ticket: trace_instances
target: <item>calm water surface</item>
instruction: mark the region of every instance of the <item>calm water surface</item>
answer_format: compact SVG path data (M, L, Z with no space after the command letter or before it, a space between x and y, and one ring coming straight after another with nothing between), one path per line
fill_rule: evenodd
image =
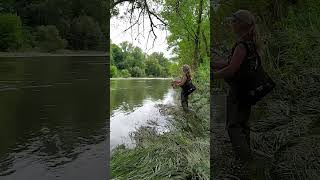
M120 144L125 144L130 147L134 146L134 142L129 138L129 133L134 131L141 126L149 125L150 120L156 122L159 131L165 131L166 116L159 112L159 105L175 105L177 102L177 91L170 86L170 79L111 79L110 104L111 119L110 124L110 147L111 149Z
M105 67L103 57L29 57L27 58L0 58L0 158L0 180L71 180L106 179L107 173L107 133L109 126L106 117L107 105Z

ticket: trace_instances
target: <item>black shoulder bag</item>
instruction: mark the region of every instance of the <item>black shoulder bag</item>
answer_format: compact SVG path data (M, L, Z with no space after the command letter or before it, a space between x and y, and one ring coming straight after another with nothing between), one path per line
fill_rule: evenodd
M246 68L247 72L245 72L245 75L241 77L241 81L239 85L239 100L247 102L252 105L256 104L259 101L265 96L273 90L276 85L275 83L265 71L262 65L260 57L255 51L256 54L255 58L258 62L256 64L255 68ZM244 64L248 66L250 62L247 62L254 59L248 59L248 54L250 54L250 50L247 44L247 43L242 42L240 43L244 44L247 50L247 55L245 61L248 61Z
M182 88L184 89L184 93L187 97L189 95L197 89L192 82L192 81L191 79L187 80L187 83L186 81Z

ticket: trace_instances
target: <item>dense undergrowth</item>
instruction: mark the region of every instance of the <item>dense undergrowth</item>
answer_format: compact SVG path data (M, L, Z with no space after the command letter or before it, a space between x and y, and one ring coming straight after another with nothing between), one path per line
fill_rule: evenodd
M320 83L320 67L319 63L320 51L320 20L315 16L311 16L318 14L319 10L314 7L315 1L307 1L303 7L293 7L289 8L288 16L274 26L277 27L270 33L271 37L269 42L266 56L270 63L265 65L277 83L277 88L273 94L263 103L259 104L256 108L256 113L259 117L252 123L255 131L253 140L255 148L260 150L271 157L271 164L269 172L272 179L320 179L320 144L320 113L319 109L320 103L320 91L319 87ZM308 13L302 13L306 11L307 9Z
M160 134L157 133L154 127L141 127L136 131L132 133L132 138L136 143L136 147L132 149L127 148L122 145L118 147L113 151L111 159L111 179L140 179L138 180L148 179L210 179L209 149L210 145L209 128L209 117L210 113L209 104L209 69L208 60L198 68L194 75L193 81L198 89L190 96L189 105L192 112L184 114L181 107L168 107L164 106L160 107L161 111L170 117L168 120L168 132Z
M251 120L252 134L252 148L268 159L265 163L268 164L265 170L265 175L266 179L320 179L320 147L319 143L320 137L320 113L319 109L320 103L320 91L319 87L320 83L320 67L319 63L320 51L320 38L319 1L315 0L310 0L306 1L295 1L288 5L288 1L281 1L283 14L278 19L272 19L270 9L266 9L260 8L258 12L254 7L258 7L258 3L252 2L250 7L240 7L260 13L260 19L270 19L267 21L259 20L264 40L266 44L263 58L264 62L264 66L275 81L277 85L276 89L261 102L254 107L253 115ZM287 6L282 5L287 3Z

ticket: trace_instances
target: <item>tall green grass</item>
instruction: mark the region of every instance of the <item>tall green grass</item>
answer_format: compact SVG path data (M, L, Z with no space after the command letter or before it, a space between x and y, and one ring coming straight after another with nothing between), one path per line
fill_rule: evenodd
M274 28L270 33L268 45L266 51L265 66L277 83L277 88L267 99L259 104L254 111L255 117L252 118L253 134L253 147L271 158L268 173L268 177L274 179L320 179L320 112L319 108L320 104L320 67L319 63L320 51L320 38L319 1L309 0L302 5L289 7L288 13L287 17L276 23Z

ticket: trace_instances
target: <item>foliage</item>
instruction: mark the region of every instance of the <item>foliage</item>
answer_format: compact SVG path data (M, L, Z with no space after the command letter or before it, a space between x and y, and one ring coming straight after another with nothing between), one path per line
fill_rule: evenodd
M44 26L51 25L56 26L62 39L66 39L69 46L66 48L73 49L105 50L106 44L106 39L109 29L109 25L106 21L108 14L107 8L109 1L103 0L49 0L43 1L35 0L23 1L7 0L0 3L0 13L5 15L7 13L17 14L21 19L23 27L21 31L34 32L38 26ZM29 37L25 38L27 46L33 47L32 36L34 34L25 34ZM80 42L79 34L85 31L91 31L92 34L85 34L85 39ZM82 27L78 24L84 24L88 23L86 28ZM80 26L80 32L76 30Z
M37 43L42 50L50 52L65 48L67 44L66 40L65 40L61 38L57 29L55 26L50 25L48 26L41 26L37 27L36 39Z
M179 63L180 65L185 64L193 65L196 60L198 65L200 63L207 57L209 57L209 41L210 37L209 12L209 1L203 1L197 0L195 4L195 0L177 1L173 0L169 0L164 2L164 9L162 13L163 18L168 22L168 30L170 31L170 35L167 39L169 46L174 48L173 52L178 55ZM199 40L200 48L200 59L194 59L195 40L198 36ZM202 20L200 24L198 24L197 19L199 14L198 9L201 2L203 3ZM197 34L196 31L198 25L200 26L200 34ZM198 68L195 65L194 69Z
M172 63L165 57L163 53L157 53L155 52L150 55L148 55L141 50L141 48L133 46L133 44L126 42L122 42L119 46L115 44L111 44L111 60L110 58L111 65L115 66L117 69L122 70L126 69L132 77L167 77L172 75L169 69Z
M71 24L70 31L71 35L69 40L72 47L77 50L81 49L88 50L102 50L106 47L104 47L105 41L103 34L98 23L92 18L88 16L81 16L79 17L74 19Z
M0 14L0 50L5 51L9 49L17 49L20 47L21 47L23 39L22 34L22 24L19 16L11 14Z
M256 1L246 0L239 3L234 2L227 4L223 1L220 2L219 7L214 14L214 40L221 43L216 46L221 53L226 48L231 46L232 38L229 34L224 32L226 28L219 28L223 18L238 8L248 9L256 13L265 45L263 59L263 63L266 69L276 82L277 88L265 100L261 102L254 108L252 121L253 137L253 148L268 158L265 162L270 165L265 169L267 179L318 179L320 176L319 172L320 167L318 162L314 160L319 158L320 155L319 148L313 144L320 139L319 122L320 112L317 110L319 105L319 96L320 71L320 67L318 62L320 49L319 42L320 32L319 9L319 1L315 0L299 1L270 1L264 0Z
M112 65L111 67L110 65L110 72L111 78L118 77L119 72L118 71L117 67Z
M131 75L127 69L124 69L120 71L119 76L122 77L126 78L131 77Z
M160 64L156 63L158 62L153 60L148 59L146 62L146 66L147 66L146 70L146 74L149 76L160 77L161 75L161 68Z

